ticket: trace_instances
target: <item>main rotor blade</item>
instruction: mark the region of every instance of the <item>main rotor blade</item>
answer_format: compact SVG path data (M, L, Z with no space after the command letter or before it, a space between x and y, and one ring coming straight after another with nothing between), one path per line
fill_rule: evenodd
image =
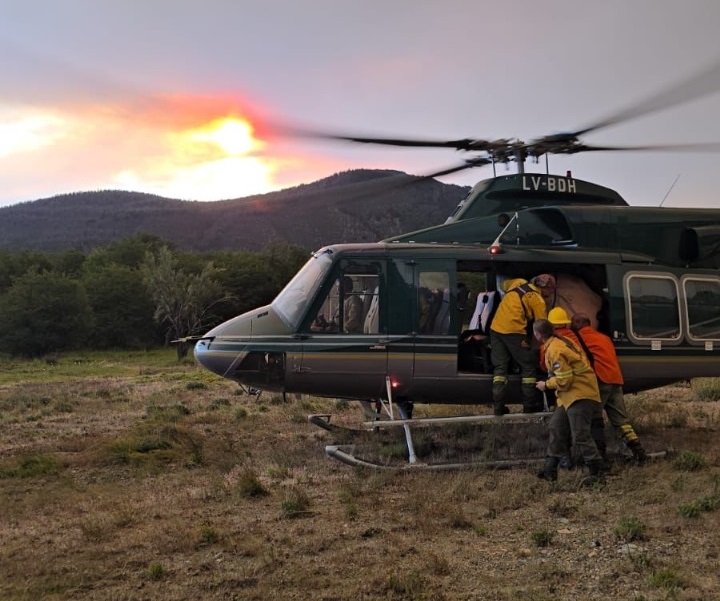
M478 158L468 159L461 164L428 174L418 176L419 180L420 181L459 172L471 168L484 166L492 163L491 159L484 157L476 157Z
M720 60L691 77L680 82L665 90L651 96L645 100L571 133L565 134L576 138L589 132L604 128L648 114L675 106L716 92L720 90Z
M447 148L469 151L484 151L497 146L498 142L506 143L506 141L492 141L477 139L463 139L443 141L439 140L361 136L338 134L288 126L277 126L275 129L283 133L297 137L353 142L360 143L410 147Z
M706 152L711 153L720 152L720 143L697 143L693 144L663 144L649 145L627 146L607 146L589 145L581 144L563 151L559 151L560 153L571 154L589 151L664 151L687 152Z

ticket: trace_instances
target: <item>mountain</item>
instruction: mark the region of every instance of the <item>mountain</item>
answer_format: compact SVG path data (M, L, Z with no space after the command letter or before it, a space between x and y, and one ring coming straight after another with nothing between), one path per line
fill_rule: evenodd
M336 174L315 182L271 193L215 202L182 201L143 193L120 191L98 191L67 194L0 208L0 249L50 251L70 248L89 249L141 233L156 235L175 244L180 249L195 251L230 249L258 250L275 241L287 242L312 250L331 243L374 241L444 222L468 191L467 187L445 184L390 170L353 170Z

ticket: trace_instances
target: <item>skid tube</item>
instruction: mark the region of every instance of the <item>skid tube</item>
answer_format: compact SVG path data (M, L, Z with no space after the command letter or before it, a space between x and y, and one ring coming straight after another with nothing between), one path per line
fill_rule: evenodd
M411 426L451 424L455 423L482 422L497 424L512 423L542 422L551 417L552 413L547 411L530 414L508 414L503 416L487 415L472 415L407 419L402 406L398 405L398 417L394 410L390 378L386 377L387 400L378 400L388 419L379 419L379 414L373 420L362 423L366 429L374 431L388 427L403 427L408 454L408 463L404 466L385 466L354 456L354 445L334 445L326 446L325 451L329 457L351 466L390 470L454 470L471 467L482 467L494 469L504 469L541 463L545 457L510 460L484 460L459 463L431 464L418 463L411 434ZM361 431L330 424L331 414L312 414L307 417L308 422L330 432L357 432Z
M486 460L470 462L427 464L415 462L395 466L380 464L354 456L354 445L330 445L325 447L325 452L328 457L350 466L390 471L433 471L469 469L473 468L502 469L509 469L518 467L539 465L544 462L544 458L534 458L511 460L502 460L490 461Z

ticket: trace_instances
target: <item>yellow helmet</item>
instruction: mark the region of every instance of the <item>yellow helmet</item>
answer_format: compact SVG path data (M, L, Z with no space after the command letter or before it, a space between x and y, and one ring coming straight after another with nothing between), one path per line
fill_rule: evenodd
M572 322L564 308L559 307L555 307L549 311L548 316L548 321L554 326L568 325Z

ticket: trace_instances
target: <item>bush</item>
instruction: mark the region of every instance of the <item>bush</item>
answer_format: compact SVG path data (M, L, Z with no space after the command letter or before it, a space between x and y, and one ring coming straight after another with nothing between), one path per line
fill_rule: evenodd
M245 498L253 498L266 495L267 491L263 486L255 472L250 469L245 469L240 475L237 486L240 495Z
M704 457L698 453L690 451L683 451L673 460L673 466L680 471L697 471L703 469L707 463Z
M310 505L309 498L305 492L297 487L293 487L288 490L281 504L281 508L282 512L285 517L293 519L307 513Z
M554 536L554 533L547 529L543 529L535 531L531 534L531 539L536 546L541 548L548 547L551 543Z
M691 387L696 398L701 401L715 401L720 400L720 378L696 378L691 381Z
M615 529L615 534L618 539L627 543L632 541L643 540L645 537L645 526L637 517L630 517L628 518L622 518Z

